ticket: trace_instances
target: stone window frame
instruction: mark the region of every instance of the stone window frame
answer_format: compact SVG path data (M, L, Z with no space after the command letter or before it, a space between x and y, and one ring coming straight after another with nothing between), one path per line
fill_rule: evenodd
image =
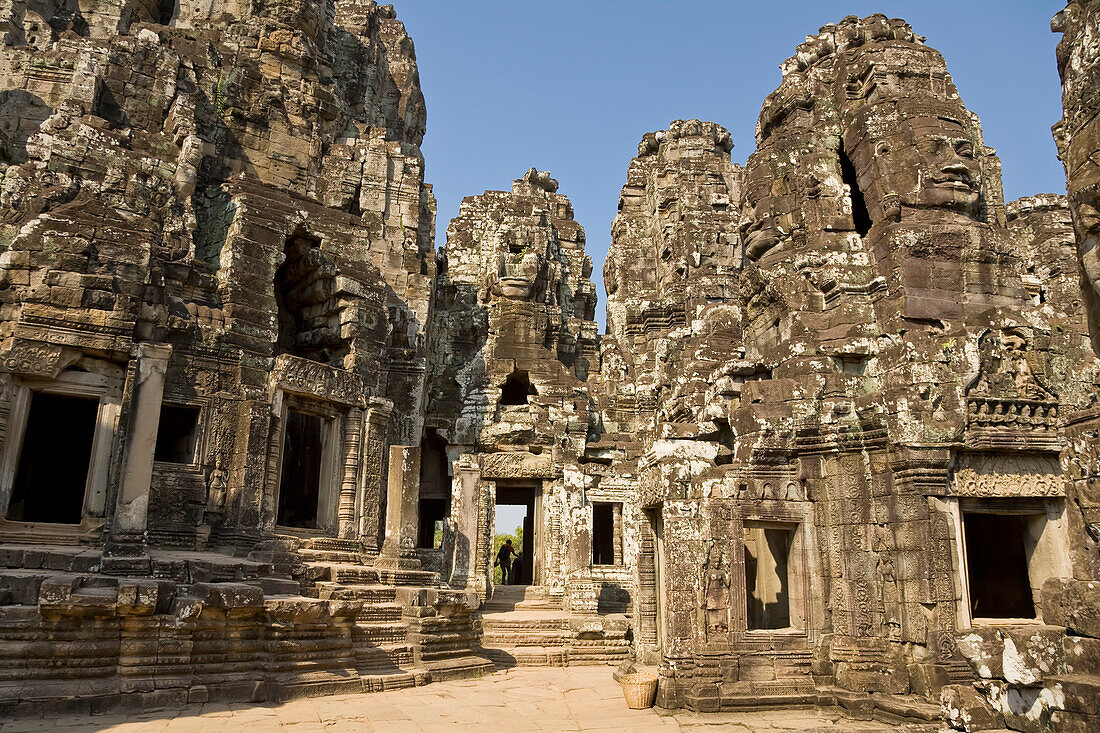
M9 388L9 410L6 441L0 454L0 533L12 540L37 542L80 537L103 526L106 517L109 482L114 446L122 404L121 387L117 380L91 372L66 371L53 379L16 377ZM6 519L30 411L31 396L33 392L97 399L98 408L85 487L81 522L77 524L14 521Z
M790 641L804 640L808 643L816 639L818 627L813 602L813 579L816 566L813 559L817 551L812 502L805 501L771 500L749 500L741 504L741 527L748 525L793 529L792 544L788 560L788 585L793 588L792 575L800 578L800 597L789 592L789 613L793 619L797 614L801 621L800 626L793 626L782 629L748 629L748 604L747 589L744 589L744 544L743 530L737 538L737 546L741 554L740 568L741 576L730 581L742 585L739 607L734 616L736 633L743 641L756 643L770 639Z
M344 433L347 415L338 403L329 402L279 389L276 396L274 412L279 418L271 459L275 468L272 525L278 533L303 537L336 537L338 530L338 510L343 473L344 451ZM294 527L278 524L279 506L287 416L290 409L319 417L323 420L321 470L318 488L318 504L315 528Z
M1072 577L1069 553L1070 544L1065 514L1065 500L1058 497L947 497L939 502L939 508L947 514L951 524L954 556L953 572L957 595L956 621L958 629L967 629L976 626L1043 624L1039 598L1037 591L1047 579L1054 577ZM1033 594L1036 616L1032 619L972 617L963 515L965 513L980 513L1033 516L1033 521L1043 520L1043 528L1039 531L1033 555L1028 558L1028 575Z
M155 465L181 468L201 469L204 464L204 457L206 453L208 404L205 400L180 397L165 394L161 401L161 409L165 406L173 407L194 408L198 410L195 428L194 445L190 462L184 463L178 463L159 461L154 461Z
M623 568L626 564L625 557L626 553L625 549L624 526L625 502L617 499L590 498L591 511L589 515L590 531L590 542L589 557L592 558L595 544L595 505L610 505L612 513L612 540L613 554L618 560L611 563L597 563L591 560L590 565L593 570L603 569L608 570Z

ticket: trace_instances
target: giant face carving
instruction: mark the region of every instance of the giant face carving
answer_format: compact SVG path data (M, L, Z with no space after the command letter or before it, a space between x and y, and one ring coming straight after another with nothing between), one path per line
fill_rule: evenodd
M794 227L794 216L785 208L789 206L790 187L784 176L776 177L767 161L761 161L749 169L743 192L743 202L739 227L743 245L744 256L747 260L755 261L789 237Z
M1071 205L1077 241L1077 247L1083 270L1094 292L1100 295L1100 183L1091 187L1077 191L1071 196Z
M919 158L919 178L914 206L930 208L947 208L970 214L976 213L980 195L980 172L975 159L974 143L965 127L958 121L941 117L921 117L910 120L915 145Z
M509 300L539 300L546 289L547 258L549 251L549 233L542 227L519 226L503 231L501 238L501 247L496 261L495 282L490 288L492 293Z
M952 210L974 218L979 213L981 194L981 172L975 156L975 144L972 134L964 124L946 113L933 113L923 110L908 115L901 109L903 117L895 122L895 129L881 135L868 135L861 145L874 145L873 150L860 151L865 155L873 156L873 170L875 179L867 189L872 198L876 198L880 212L890 219L896 215L896 201L910 208Z

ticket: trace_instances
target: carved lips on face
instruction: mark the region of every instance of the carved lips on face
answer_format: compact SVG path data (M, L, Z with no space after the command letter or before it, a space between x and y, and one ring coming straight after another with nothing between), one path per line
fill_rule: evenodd
M1077 201L1072 207L1074 222L1077 233L1078 249L1083 269L1094 291L1100 296L1100 236L1100 191L1087 201L1081 200L1082 196L1075 197Z
M776 246L780 240L780 234L770 215L764 215L752 220L744 230L744 253L746 258L752 261L756 261L767 252Z

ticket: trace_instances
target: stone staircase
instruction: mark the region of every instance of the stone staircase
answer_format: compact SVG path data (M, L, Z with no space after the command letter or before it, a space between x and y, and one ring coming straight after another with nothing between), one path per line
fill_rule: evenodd
M573 614L563 610L561 602L549 596L542 588L535 586L495 586L492 598L483 606L482 625L482 651L500 668L519 666L564 666L594 664L618 664L629 656L629 642L627 638L628 618L621 614L587 615Z
M100 704L124 708L225 700L280 701L294 696L389 690L491 672L494 663L479 654L478 596L422 584L394 584L342 543L278 536L257 544L247 558L208 552L150 549L150 575L127 577L104 574L98 547L0 544L0 717L59 709L60 701L82 714ZM46 655L30 664L24 657L28 643ZM61 659L79 659L79 664L60 664Z

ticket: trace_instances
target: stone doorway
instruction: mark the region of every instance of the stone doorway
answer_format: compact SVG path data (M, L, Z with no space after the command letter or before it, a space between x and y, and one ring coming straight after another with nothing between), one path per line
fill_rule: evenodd
M539 530L536 518L539 514L538 508L541 503L539 487L529 484L511 485L498 481L495 499L496 506L495 518L494 546L490 549L494 557L499 549L495 540L496 533L510 533L517 527L522 527L523 534L522 543L517 549L520 554L518 562L513 565L514 579L508 584L515 585L538 585L541 575L541 564L538 550Z
M11 521L79 524L82 519L100 401L91 397L31 392L29 410L6 517ZM61 461L58 452L59 447L63 447Z

